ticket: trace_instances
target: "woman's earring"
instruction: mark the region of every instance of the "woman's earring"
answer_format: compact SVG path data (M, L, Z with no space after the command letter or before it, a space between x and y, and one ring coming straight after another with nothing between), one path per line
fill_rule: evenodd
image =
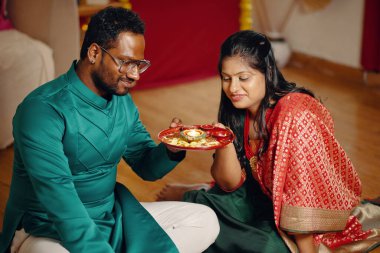
M272 67L270 66L268 66L268 78L271 82L272 80L273 75L272 71Z

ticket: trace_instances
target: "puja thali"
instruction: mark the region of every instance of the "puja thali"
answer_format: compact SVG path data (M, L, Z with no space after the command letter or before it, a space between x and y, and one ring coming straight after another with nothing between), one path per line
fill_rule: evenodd
M234 140L235 136L231 130L213 126L213 125L184 125L174 128L169 128L162 131L158 134L158 139L162 142L171 147L183 150L211 150L220 148L230 143Z

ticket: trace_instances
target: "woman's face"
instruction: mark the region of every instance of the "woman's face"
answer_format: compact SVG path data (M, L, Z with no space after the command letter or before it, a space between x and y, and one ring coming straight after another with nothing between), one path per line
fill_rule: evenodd
M261 102L265 95L265 75L258 70L251 68L245 60L239 56L225 57L222 62L221 81L223 90L234 106L239 109L248 109L254 115L257 111Z

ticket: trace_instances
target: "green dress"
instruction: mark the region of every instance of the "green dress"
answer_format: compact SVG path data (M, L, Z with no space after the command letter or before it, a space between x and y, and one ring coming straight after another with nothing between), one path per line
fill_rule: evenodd
M203 204L208 206L214 210L217 214L220 226L220 232L214 244L212 244L205 252L212 253L238 253L242 252L251 253L275 253L290 252L278 233L274 221L274 214L271 200L262 192L258 184L253 178L250 171L247 171L247 179L241 187L232 192L225 192L216 185L208 191L201 190L197 191L192 191L185 193L184 201Z
M24 228L26 232L38 237L47 237L59 240L66 249L73 253L94 252L178 252L173 242L150 215L123 185L116 183L117 166L122 157L140 177L146 180L155 180L161 178L175 167L184 157L184 152L175 158L171 156L164 145L156 145L140 121L138 111L130 96L113 96L110 102L92 92L81 81L75 73L75 61L67 73L40 87L27 96L18 108L13 121L14 127L14 166L9 199L6 207L3 226L3 232L0 237L0 253L6 252L11 242L16 229Z

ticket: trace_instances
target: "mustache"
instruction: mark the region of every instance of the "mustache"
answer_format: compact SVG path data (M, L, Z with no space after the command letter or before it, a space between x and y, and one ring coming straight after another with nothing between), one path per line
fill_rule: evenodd
M119 78L120 81L127 82L131 83L137 81L135 79L128 77L123 77Z

